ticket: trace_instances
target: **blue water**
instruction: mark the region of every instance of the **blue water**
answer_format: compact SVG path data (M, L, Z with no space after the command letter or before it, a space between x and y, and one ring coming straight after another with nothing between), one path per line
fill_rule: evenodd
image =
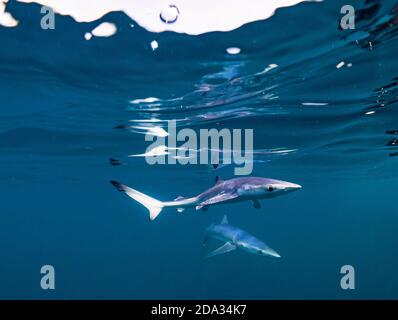
M250 23L230 32L214 32L193 36L169 32L151 33L137 25L130 27L131 20L121 13L111 13L99 20L116 23L119 32L111 38L84 39L83 34L100 22L77 24L69 16L56 16L56 30L44 31L40 28L40 5L10 2L7 8L21 23L17 28L0 28L0 299L16 299L318 299L398 298L398 208L396 204L398 181L398 8L395 1L355 1L357 17L355 30L339 30L340 8L347 2L334 0L321 3L306 3L278 10L270 19ZM255 210L249 202L213 207L206 212L189 210L182 214L167 209L153 222L149 221L146 209L114 189L108 180L117 180L161 200L172 200L178 195L193 196L213 185L215 177L232 178L234 165L215 169L205 165L148 165L144 158L128 156L144 153L149 143L144 140L145 126L164 126L170 119L178 119L178 128L249 128L254 130L255 159L253 176L268 177L300 183L304 189L280 198L262 201L262 210ZM283 258L263 257L237 251L209 259L203 257L220 243L202 244L206 228L212 223L219 223L226 213L230 223L253 234L278 252ZM40 268L47 264L54 266L56 274L56 290L42 290ZM340 269L344 264L355 267L355 290L342 290ZM128 102L148 97L160 98L156 106ZM228 47L240 47L239 55L226 54ZM160 47L153 52L150 44L155 39ZM277 64L276 68L263 72L270 64ZM342 68L335 67L342 61L346 62Z

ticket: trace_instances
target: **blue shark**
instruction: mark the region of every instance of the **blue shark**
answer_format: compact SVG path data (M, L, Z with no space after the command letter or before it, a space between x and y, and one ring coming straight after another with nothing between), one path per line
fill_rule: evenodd
M198 210L206 211L210 206L229 203L233 203L245 201L251 201L256 209L260 209L261 207L259 200L264 199L271 199L301 189L300 185L293 183L274 179L255 177L243 177L230 179L225 181L217 177L215 185L207 190L194 197L186 198L179 196L175 200L163 202L153 198L116 181L110 181L119 191L123 192L147 208L149 212L149 216L151 220L155 220L164 207L172 207L176 208L178 212L183 212L185 209L194 207Z
M212 224L206 231L206 239L213 238L225 242L225 244L217 249L208 254L207 257L211 257L229 252L238 249L245 251L249 253L263 256L267 256L280 257L278 253L263 242L252 235L243 230L233 226L228 223L227 215L225 216L220 224Z

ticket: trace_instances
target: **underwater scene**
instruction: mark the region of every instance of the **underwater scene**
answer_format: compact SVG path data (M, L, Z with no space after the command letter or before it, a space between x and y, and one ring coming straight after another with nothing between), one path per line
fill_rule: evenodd
M0 299L398 299L398 2L389 0L315 1L286 0L248 1L76 0L0 0Z

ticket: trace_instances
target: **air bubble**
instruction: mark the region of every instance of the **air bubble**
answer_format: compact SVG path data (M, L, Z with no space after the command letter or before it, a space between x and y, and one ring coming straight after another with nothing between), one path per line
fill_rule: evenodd
M228 54L233 55L239 54L241 51L241 49L237 47L229 47L231 48L227 48L226 51Z
M167 24L171 24L176 22L179 16L179 12L178 8L174 5L169 5L169 6L163 9L160 14L160 18L162 21L163 22Z
M150 45L151 45L152 50L155 51L158 47L159 46L157 41L155 40L153 40Z

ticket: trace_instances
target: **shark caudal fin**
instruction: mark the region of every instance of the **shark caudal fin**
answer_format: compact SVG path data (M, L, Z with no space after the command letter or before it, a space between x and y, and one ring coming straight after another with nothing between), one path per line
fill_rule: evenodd
M120 191L125 193L130 197L138 202L144 206L149 210L149 215L151 220L154 220L160 213L164 206L164 204L160 201L150 197L140 192L120 183L115 181L110 181L112 185L113 185Z

